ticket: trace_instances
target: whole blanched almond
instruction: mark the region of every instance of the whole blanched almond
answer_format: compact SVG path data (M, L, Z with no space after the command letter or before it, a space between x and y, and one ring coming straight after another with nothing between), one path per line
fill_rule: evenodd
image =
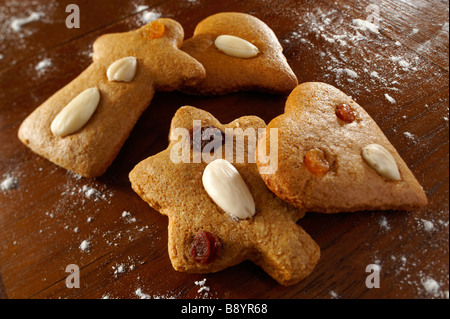
M218 159L208 164L204 171L202 178L203 185L208 194L219 207L227 213L240 219L245 219L254 216L255 212L255 204L252 196L245 182L239 173L233 165L227 161L222 159Z
M362 151L362 156L367 163L380 175L388 179L397 181L402 179L399 171L398 166L394 158L391 153L382 146L378 144L371 144L364 147Z
M137 59L131 56L129 57L125 57L116 61L111 64L107 70L107 76L109 81L127 82L131 82L134 78L136 72L137 64Z
M249 42L241 38L235 36L227 35L220 35L215 41L215 46L221 51L227 55L234 57L247 59L255 57L259 54L259 50L256 46Z
M51 124L51 131L56 136L64 137L80 130L89 120L95 111L99 103L100 97L99 90L95 87L84 90L63 108L61 112L55 117Z

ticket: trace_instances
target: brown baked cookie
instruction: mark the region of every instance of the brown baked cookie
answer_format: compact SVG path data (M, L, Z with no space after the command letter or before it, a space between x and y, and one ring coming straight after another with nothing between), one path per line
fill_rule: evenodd
M297 79L287 62L280 44L275 34L265 23L253 16L242 13L220 13L209 17L197 25L193 37L183 43L182 49L202 63L206 70L206 79L196 86L187 86L182 89L188 93L210 95L218 95L232 92L252 90L288 95L298 84Z
M281 200L268 190L258 172L255 162L256 136L258 129L264 132L265 124L259 117L249 116L240 118L227 125L222 125L211 114L193 107L186 106L179 109L172 120L169 145L167 149L139 163L130 173L131 184L136 193L152 207L169 218L169 239L168 248L170 259L175 270L193 273L205 273L216 272L246 260L250 260L261 267L278 282L284 285L295 284L310 274L318 261L320 253L318 246L311 238L296 222L304 213Z
M201 64L179 49L184 37L184 31L179 23L170 19L159 19L137 30L123 33L103 35L94 42L93 63L75 79L53 95L24 120L18 134L21 141L35 152L58 165L85 177L95 177L103 174L113 161L140 116L150 103L156 90L167 91L175 90L182 85L196 85L205 75L205 71Z
M278 196L298 208L323 213L350 212L364 210L387 210L391 209L410 210L427 204L427 198L422 188L400 156L374 121L365 110L344 93L330 85L322 83L305 83L298 86L288 98L284 114L274 119L268 124L266 137L259 140L258 149L269 143L270 129L278 129L278 158L278 169L274 172L264 172L265 166L259 159L257 163L263 179L269 188Z

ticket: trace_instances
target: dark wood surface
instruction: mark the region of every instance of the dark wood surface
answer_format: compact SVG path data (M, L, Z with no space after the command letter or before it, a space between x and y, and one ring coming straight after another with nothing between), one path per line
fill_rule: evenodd
M12 177L16 182L13 188L0 190L0 298L367 298L448 298L449 280L449 60L448 1L442 0L363 0L322 0L284 1L256 0L238 1L194 0L10 1L0 0L0 182ZM359 102L375 120L399 152L424 188L429 199L429 206L412 212L376 211L328 216L310 213L299 222L321 247L322 256L314 272L304 282L288 287L280 286L253 263L246 262L215 274L195 275L175 272L171 266L167 251L167 218L154 211L131 190L128 172L140 161L166 148L169 124L174 113L181 105L192 105L209 111L225 124L242 115L258 115L267 122L283 112L285 97L253 93L241 93L218 97L196 97L178 93L158 93L139 121L114 163L104 176L90 180L78 177L34 154L19 142L16 131L24 118L57 90L65 85L90 64L93 41L101 34L131 30L145 24L145 18L160 16L176 19L184 26L187 39L191 36L196 24L211 14L225 11L236 11L250 13L263 20L274 30L285 50L285 54L300 82L322 81L335 85ZM66 7L70 3L78 4L81 11L81 29L65 28ZM368 264L377 264L381 267L379 288L368 289L365 284ZM69 263L80 266L80 288L66 288L66 267ZM10 27L13 19L28 17L32 12L42 13L40 20L32 22L15 31ZM378 32L364 30L362 22L373 17L379 12L380 26ZM196 282L205 278L209 291L200 291ZM78 248L85 239L92 244L88 252ZM96 189L90 199L85 195L90 188Z

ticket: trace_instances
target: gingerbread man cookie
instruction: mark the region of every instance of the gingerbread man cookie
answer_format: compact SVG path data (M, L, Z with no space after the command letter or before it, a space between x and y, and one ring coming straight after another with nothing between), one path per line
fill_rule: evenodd
M175 270L194 273L207 273L219 271L248 259L261 267L278 282L284 285L295 284L310 274L318 261L320 253L318 246L296 222L304 213L278 198L268 190L258 172L255 162L250 159L255 155L256 139L249 134L265 127L265 123L259 117L249 116L240 118L227 125L222 125L210 113L191 107L181 107L172 119L169 148L156 155L152 156L138 164L130 173L131 184L136 193L152 207L169 218L169 239L168 248L170 259ZM244 140L254 141L254 147L247 146L238 142Z
M278 133L278 169L270 174L263 172L265 165L258 160L258 165L262 177L269 188L278 196L296 207L310 211L329 213L365 210L387 210L391 209L410 210L427 204L427 198L421 186L400 156L374 121L365 110L344 93L330 85L322 83L305 83L298 86L288 98L284 114L271 121L268 125L265 137L259 140L258 147L265 147L269 141L270 129L276 128Z
M21 141L35 152L60 166L86 177L95 177L103 174L113 161L140 116L150 103L156 91L172 91L183 85L194 85L204 78L205 70L200 63L179 49L184 37L184 31L179 23L170 19L159 19L137 30L123 33L103 35L94 42L93 63L75 79L53 95L24 120L18 134Z
M206 79L199 84L182 88L188 93L211 95L217 95L246 90L253 90L288 95L298 84L297 79L287 62L280 44L275 34L264 22L253 16L242 13L220 13L209 17L197 25L193 37L184 42L182 49L202 63L206 70Z

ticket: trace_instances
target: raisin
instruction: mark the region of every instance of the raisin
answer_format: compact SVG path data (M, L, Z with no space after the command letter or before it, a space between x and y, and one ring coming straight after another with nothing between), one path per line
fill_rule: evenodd
M328 162L325 157L325 155L323 151L318 149L310 149L306 154L304 160L305 165L309 171L315 175L320 175L318 176L324 175L330 170L330 166Z
M143 37L150 40L153 39L158 39L162 37L164 35L165 31L165 25L159 21L155 21L151 23L144 27L143 32Z
M194 260L202 264L207 264L215 260L220 252L222 248L222 244L219 238L209 232L205 231L200 231L195 236L191 245L191 249L190 253Z
M356 114L353 108L350 106L346 104L342 104L336 107L336 116L343 121L347 123L352 123L356 118Z
M225 133L219 129L213 126L209 126L203 127L197 126L190 130L190 137L191 145L195 151L202 152L213 152L213 150L221 146L225 143ZM204 150L207 145L208 145L208 149Z

